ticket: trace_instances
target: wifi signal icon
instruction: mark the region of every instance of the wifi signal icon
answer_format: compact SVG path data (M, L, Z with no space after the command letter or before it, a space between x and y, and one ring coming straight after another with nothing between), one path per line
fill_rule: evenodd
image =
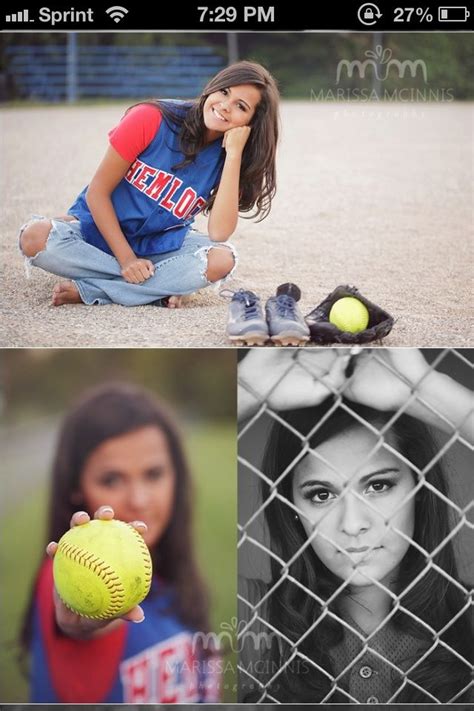
M129 12L128 9L122 6L112 6L107 9L106 12L114 21L116 23L120 22L125 16Z

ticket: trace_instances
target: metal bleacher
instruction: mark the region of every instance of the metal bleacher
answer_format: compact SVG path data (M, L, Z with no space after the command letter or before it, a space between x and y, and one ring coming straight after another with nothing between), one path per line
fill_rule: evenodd
M18 45L7 48L7 70L9 82L15 97L33 100L58 101L86 98L119 98L126 97L141 98L153 96L161 97L192 98L199 94L209 79L226 64L226 58L217 54L211 47L194 46L76 46L73 56L66 45L54 45L34 46Z

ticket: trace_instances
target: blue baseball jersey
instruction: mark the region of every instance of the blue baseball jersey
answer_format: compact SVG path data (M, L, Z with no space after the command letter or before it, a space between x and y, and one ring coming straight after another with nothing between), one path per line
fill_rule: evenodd
M183 168L173 168L185 158L179 147L179 132L175 127L171 128L163 117L156 134L144 151L140 153L111 195L112 203L122 230L134 253L140 257L176 250L180 248L188 231L196 216L205 206L213 188L217 187L222 171L225 153L221 138L205 146L196 156L192 163ZM82 234L85 241L110 254L111 250L95 223L86 201L87 186L79 195L68 212L80 221ZM166 101L183 114L191 105L183 102Z
M194 703L219 701L219 687L222 660L218 657L203 658L196 654L193 631L186 627L170 610L173 595L170 587L154 578L150 593L141 604L146 618L141 624L127 623L104 635L86 640L75 640L59 634L55 624L53 589L52 562L48 560L42 567L37 586L31 647L30 702L38 703Z

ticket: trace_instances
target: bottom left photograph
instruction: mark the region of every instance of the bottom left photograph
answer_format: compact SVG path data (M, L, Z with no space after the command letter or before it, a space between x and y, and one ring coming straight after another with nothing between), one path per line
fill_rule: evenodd
M0 703L130 703L234 703L238 697L235 648L237 563L236 558L236 354L231 350L26 350L2 351L0 414L1 419L3 466L0 527L1 585Z

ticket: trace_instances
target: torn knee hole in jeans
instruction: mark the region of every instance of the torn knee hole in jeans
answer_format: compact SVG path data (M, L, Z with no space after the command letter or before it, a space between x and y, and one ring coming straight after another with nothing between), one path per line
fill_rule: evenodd
M201 275L213 288L217 289L224 283L231 278L236 268L238 259L235 247L231 244L217 244L215 245L210 245L199 248L195 253L195 255L200 257L202 261L203 267ZM222 249L229 250L233 257L233 265L229 272L223 277L215 281L210 282L207 275L208 263L208 253L214 249Z
M48 218L41 215L37 215L35 214L25 223L20 227L18 234L18 247L24 259L25 277L30 280L32 271L31 270L32 262L39 254L45 250L49 237L51 233L52 227L46 239L44 247L36 252L36 254L29 256L25 255L22 248L21 241L22 236L25 230L26 229L37 222L40 222Z

